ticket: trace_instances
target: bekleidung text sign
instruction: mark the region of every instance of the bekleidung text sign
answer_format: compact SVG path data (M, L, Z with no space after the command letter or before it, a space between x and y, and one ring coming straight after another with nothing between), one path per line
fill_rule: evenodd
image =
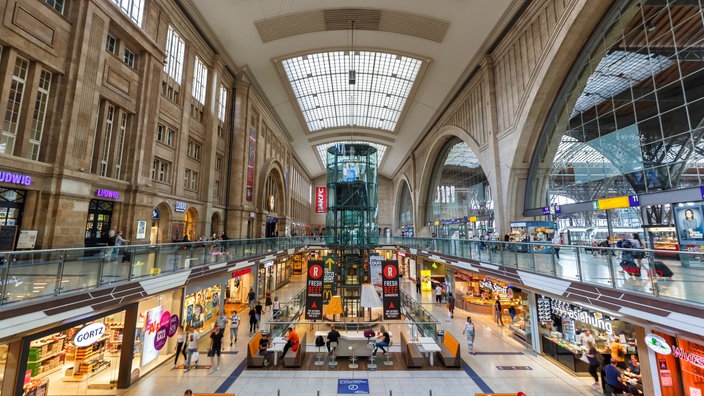
M315 197L316 201L316 213L326 213L327 196L326 191L326 187L316 187L316 193Z
M102 338L105 333L105 325L102 323L93 323L84 327L77 332L73 339L74 344L78 347L85 347L91 345L97 341Z

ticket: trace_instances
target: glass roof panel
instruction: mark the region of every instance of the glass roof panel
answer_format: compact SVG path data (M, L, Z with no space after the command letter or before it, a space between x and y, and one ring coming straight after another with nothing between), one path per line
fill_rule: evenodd
M321 53L311 54L283 60L282 64L310 132L327 128L351 126L359 126L389 130L394 130L422 64L421 60L399 55L372 51L355 51L354 60L350 56L350 51L333 51ZM355 84L350 84L350 70L355 71Z
M326 164L327 159L327 149L331 146L335 145L342 142L352 144L365 144L373 147L377 150L377 154L378 164L382 162L387 146L385 145L370 142L354 141L337 141L339 142L334 142L322 144L316 146L316 150L323 164Z

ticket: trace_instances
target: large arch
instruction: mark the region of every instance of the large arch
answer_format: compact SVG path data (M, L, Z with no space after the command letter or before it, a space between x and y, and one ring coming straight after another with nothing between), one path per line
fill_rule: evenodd
M404 189L407 190L410 196L411 204L411 217L414 230L416 226L415 221L416 217L415 202L412 186L406 175L402 175L396 182L394 189L394 212L391 224L392 224L392 234L405 225L400 222L401 215L402 203Z
M262 170L259 176L256 200L258 209L263 215L260 221L260 227L266 221L266 217L274 217L280 220L282 224L276 225L276 231L283 231L279 234L284 235L283 228L287 227L286 219L287 215L288 200L288 192L286 191L284 178L285 172L284 168L280 161L276 159L268 159L262 166Z

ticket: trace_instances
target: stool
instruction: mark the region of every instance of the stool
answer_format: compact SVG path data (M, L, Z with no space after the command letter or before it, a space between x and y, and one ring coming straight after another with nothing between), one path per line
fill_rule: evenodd
M338 362L336 360L336 356L335 354L338 343L333 341L330 342L330 346L332 353L332 354L328 363L329 367L333 367L331 368L337 367Z
M316 360L314 363L315 366L321 366L325 364L324 360L324 356L320 349L323 347L317 346Z
M370 342L370 343L367 344L367 348L370 352L370 357L369 358L370 362L367 366L369 370L374 371L376 370L377 366L375 363L376 356L372 354L371 353L372 352L374 348L374 344Z
M389 340L388 347L388 352L385 356L385 359L383 363L386 366L391 366L393 365L393 361L391 359L391 350L392 342L393 341Z
M349 359L351 363L350 362L349 368L351 369L355 369L359 367L357 363L356 363L358 359L356 356L356 351L354 347L355 346L349 346L348 349L352 352L352 356Z

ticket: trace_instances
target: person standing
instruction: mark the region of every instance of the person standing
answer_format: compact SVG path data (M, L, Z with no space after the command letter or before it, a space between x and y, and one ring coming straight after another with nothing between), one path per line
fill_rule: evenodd
M254 308L256 313L256 329L259 329L259 323L261 320L262 316L263 308L260 302L257 302L257 303Z
M462 334L466 336L469 353L474 354L473 346L474 342L475 334L475 327L471 317L467 316L467 321L464 325Z
M631 241L632 247L636 249L644 249L644 244L640 238L638 233L633 233L633 238ZM638 267L642 269L642 260L645 256L645 252L641 250L633 251L633 256L636 260Z
M501 327L503 327L504 326L502 318L502 308L499 295L498 297L497 295L494 306L495 312L495 320L497 324Z
M421 292L421 281L419 276L416 276L416 292L420 294Z
M211 343L210 349L208 354L211 358L211 368L210 372L217 370L219 370L221 358L222 341L224 334L224 330L216 324L213 330L210 335ZM217 367L215 364L215 357L217 354Z
M272 305L272 318L276 318L278 315L280 311L280 302L278 296L275 296Z
M188 372L192 366L191 367L191 362L193 354L197 352L198 342L199 336L198 332L195 331L195 327L191 327L188 334L187 339L187 361L184 367L184 372ZM197 362L197 359L194 360L193 365L194 367Z
M238 329L240 322L240 318L237 314L236 310L232 310L231 316L229 320L230 322L230 336L231 340L230 345L231 349L233 346L233 344L237 342L237 337Z
M271 311L272 301L271 295L270 291L266 291L265 296L265 311Z
M177 344L176 348L176 352L173 367L174 369L177 368L177 364L179 355L183 355L184 359L184 363L187 359L186 348L185 344L186 338L186 334L182 326L179 326L175 335Z
M624 369L626 368L625 357L627 351L623 345L621 344L618 336L614 336L612 339L612 342L610 346L611 352L611 361L616 363L619 368Z
M254 307L256 298L256 294L253 289L253 287L250 287L250 290L248 294L248 299L249 307L252 308Z
M448 308L451 318L455 317L454 316L455 303L455 299L451 292L449 293L448 294L447 300L448 302Z
M439 284L438 284L435 289L436 301L436 303L440 304L442 301L442 286Z
M253 333L256 328L257 323L256 312L254 308L251 308L249 312L250 336Z
M599 384L599 381L597 372L599 364L597 356L597 351L595 345L592 340L587 341L588 352L585 353L589 361L589 367L588 371L595 381L592 385L598 388Z
M508 309L509 315L511 319L511 322L512 324L516 315L516 308L514 304L511 304Z
M555 254L557 260L559 260L560 259L559 254L561 243L562 245L561 235L556 232L555 231L552 242L553 246L553 250Z
M216 319L215 324L219 327L224 331L226 327L228 320L229 320L225 313L224 309L220 310L219 315Z

